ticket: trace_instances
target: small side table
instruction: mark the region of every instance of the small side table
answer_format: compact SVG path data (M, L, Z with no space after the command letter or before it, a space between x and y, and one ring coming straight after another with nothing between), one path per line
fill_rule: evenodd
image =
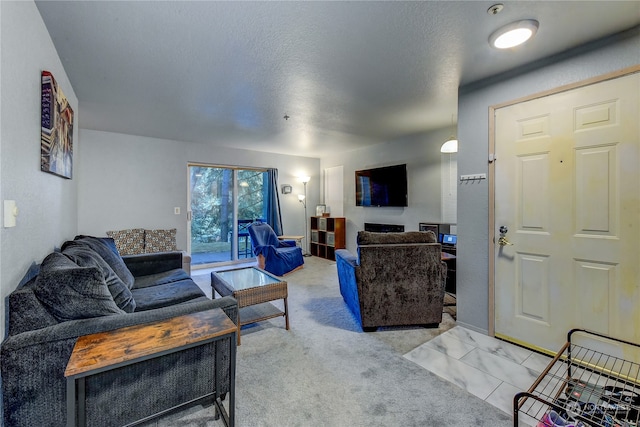
M229 337L230 347L229 380L229 409L228 414L222 404L218 376L216 374L212 392L195 400L204 399L213 396L215 400L215 409L221 414L226 427L235 426L235 385L236 339L237 327L219 307L214 309L181 316L162 321L132 326L110 331L83 336L78 338L65 371L67 382L67 426L86 426L85 405L85 379L90 376L111 370L217 341ZM195 403L190 401L134 422L132 424L152 419L185 405ZM216 367L220 365L216 359Z
M278 239L281 240L294 240L296 243L296 245L301 247L302 245L302 239L304 239L304 236L300 235L281 235L283 236L278 236Z
M223 297L230 295L237 300L238 306L237 335L238 345L241 345L241 326L277 317L284 316L285 320L286 330L289 330L288 300L288 293L287 282L272 274L256 267L245 267L235 269L213 272L211 274L212 295L215 299L216 292ZM283 299L283 311L269 302Z

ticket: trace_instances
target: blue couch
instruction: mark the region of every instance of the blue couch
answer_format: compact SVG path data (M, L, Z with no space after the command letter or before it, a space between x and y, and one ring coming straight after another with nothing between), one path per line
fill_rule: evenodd
M2 343L0 354L2 382L4 426L66 426L66 382L64 372L77 337L160 320L220 307L236 323L238 310L236 300L230 297L209 300L183 269L181 251L120 257L112 239L79 236L61 246L63 250L48 255L40 266L36 267L8 297L9 311L8 335ZM197 347L100 374L87 379L87 424L105 426L126 424L210 392L216 371L222 380L220 395L228 393L229 342L225 340L206 346ZM223 361L219 366L215 366L217 360Z

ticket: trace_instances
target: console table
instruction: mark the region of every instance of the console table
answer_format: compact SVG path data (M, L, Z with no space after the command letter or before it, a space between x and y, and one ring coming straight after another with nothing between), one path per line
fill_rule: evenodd
M78 338L65 371L67 382L67 426L86 426L85 407L85 379L90 376L198 346L204 345L230 337L229 390L229 409L228 413L222 405L218 375L215 376L215 382L212 386L212 392L193 400L133 422L129 425L138 424L160 416L178 408L214 396L216 416L221 413L224 422L227 427L235 426L235 384L236 338L237 327L220 308L213 309L172 318L167 320L132 326L110 331L83 336ZM216 353L216 367L221 365Z

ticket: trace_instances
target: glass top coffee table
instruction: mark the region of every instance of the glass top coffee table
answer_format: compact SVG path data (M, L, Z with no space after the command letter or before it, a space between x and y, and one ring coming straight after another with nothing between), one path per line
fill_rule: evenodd
M245 267L211 273L212 295L214 299L216 292L223 297L230 295L237 299L239 309L238 318L238 345L240 345L240 330L241 326L281 316L285 316L286 330L289 330L289 323L287 297L288 297L287 282L276 276L256 267ZM269 302L283 299L284 312Z

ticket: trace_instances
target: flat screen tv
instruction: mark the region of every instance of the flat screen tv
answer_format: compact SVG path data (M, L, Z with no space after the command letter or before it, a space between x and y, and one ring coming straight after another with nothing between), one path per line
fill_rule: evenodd
M370 169L355 171L356 189L356 206L397 207L407 207L407 179L406 164L399 165Z

